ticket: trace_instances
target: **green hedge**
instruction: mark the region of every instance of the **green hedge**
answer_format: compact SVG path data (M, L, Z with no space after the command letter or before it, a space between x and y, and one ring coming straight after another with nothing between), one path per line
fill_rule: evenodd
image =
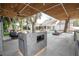
M4 36L9 36L10 33L8 32L4 32Z

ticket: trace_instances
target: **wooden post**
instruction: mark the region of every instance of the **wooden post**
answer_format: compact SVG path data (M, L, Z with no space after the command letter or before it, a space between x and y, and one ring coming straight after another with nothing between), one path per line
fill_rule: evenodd
M69 16L67 20L65 20L64 32L67 32L68 26L68 24L70 19Z

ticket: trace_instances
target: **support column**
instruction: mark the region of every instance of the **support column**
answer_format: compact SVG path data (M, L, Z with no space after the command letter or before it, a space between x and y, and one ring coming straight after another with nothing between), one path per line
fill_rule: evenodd
M69 16L67 20L65 20L64 32L67 32L68 26L68 24L70 19Z
M0 56L4 55L3 54L3 41L2 43L3 39L3 23L2 18L4 17L0 16Z
M32 23L32 32L35 32L35 25L36 24Z

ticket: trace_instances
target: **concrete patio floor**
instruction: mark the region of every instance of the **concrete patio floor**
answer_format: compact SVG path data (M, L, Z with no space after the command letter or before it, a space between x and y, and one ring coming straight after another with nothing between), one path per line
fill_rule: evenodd
M73 34L71 33L62 33L61 35L57 36L53 35L50 33L49 32L47 39L47 49L41 54L39 55L42 56L74 56L75 54L75 45L73 37Z
M57 36L52 35L52 33L48 32L47 37L47 46L46 50L39 55L40 56L74 56L75 54L75 45L73 35L72 33L62 33L61 35ZM19 52L18 51L18 39L16 40L4 41L4 55L7 56L20 56Z

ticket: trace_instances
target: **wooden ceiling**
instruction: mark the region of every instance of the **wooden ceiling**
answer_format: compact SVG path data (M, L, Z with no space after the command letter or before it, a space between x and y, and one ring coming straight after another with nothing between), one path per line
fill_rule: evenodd
M25 17L33 15L40 12L43 12L55 18L60 20L64 20L68 18L68 17L72 18L76 18L77 19L78 18L79 20L79 3L65 3L61 4L59 3L44 3L46 4L42 3L28 3L30 4L26 3L0 3L0 15L4 16L13 17L17 16L21 17Z

